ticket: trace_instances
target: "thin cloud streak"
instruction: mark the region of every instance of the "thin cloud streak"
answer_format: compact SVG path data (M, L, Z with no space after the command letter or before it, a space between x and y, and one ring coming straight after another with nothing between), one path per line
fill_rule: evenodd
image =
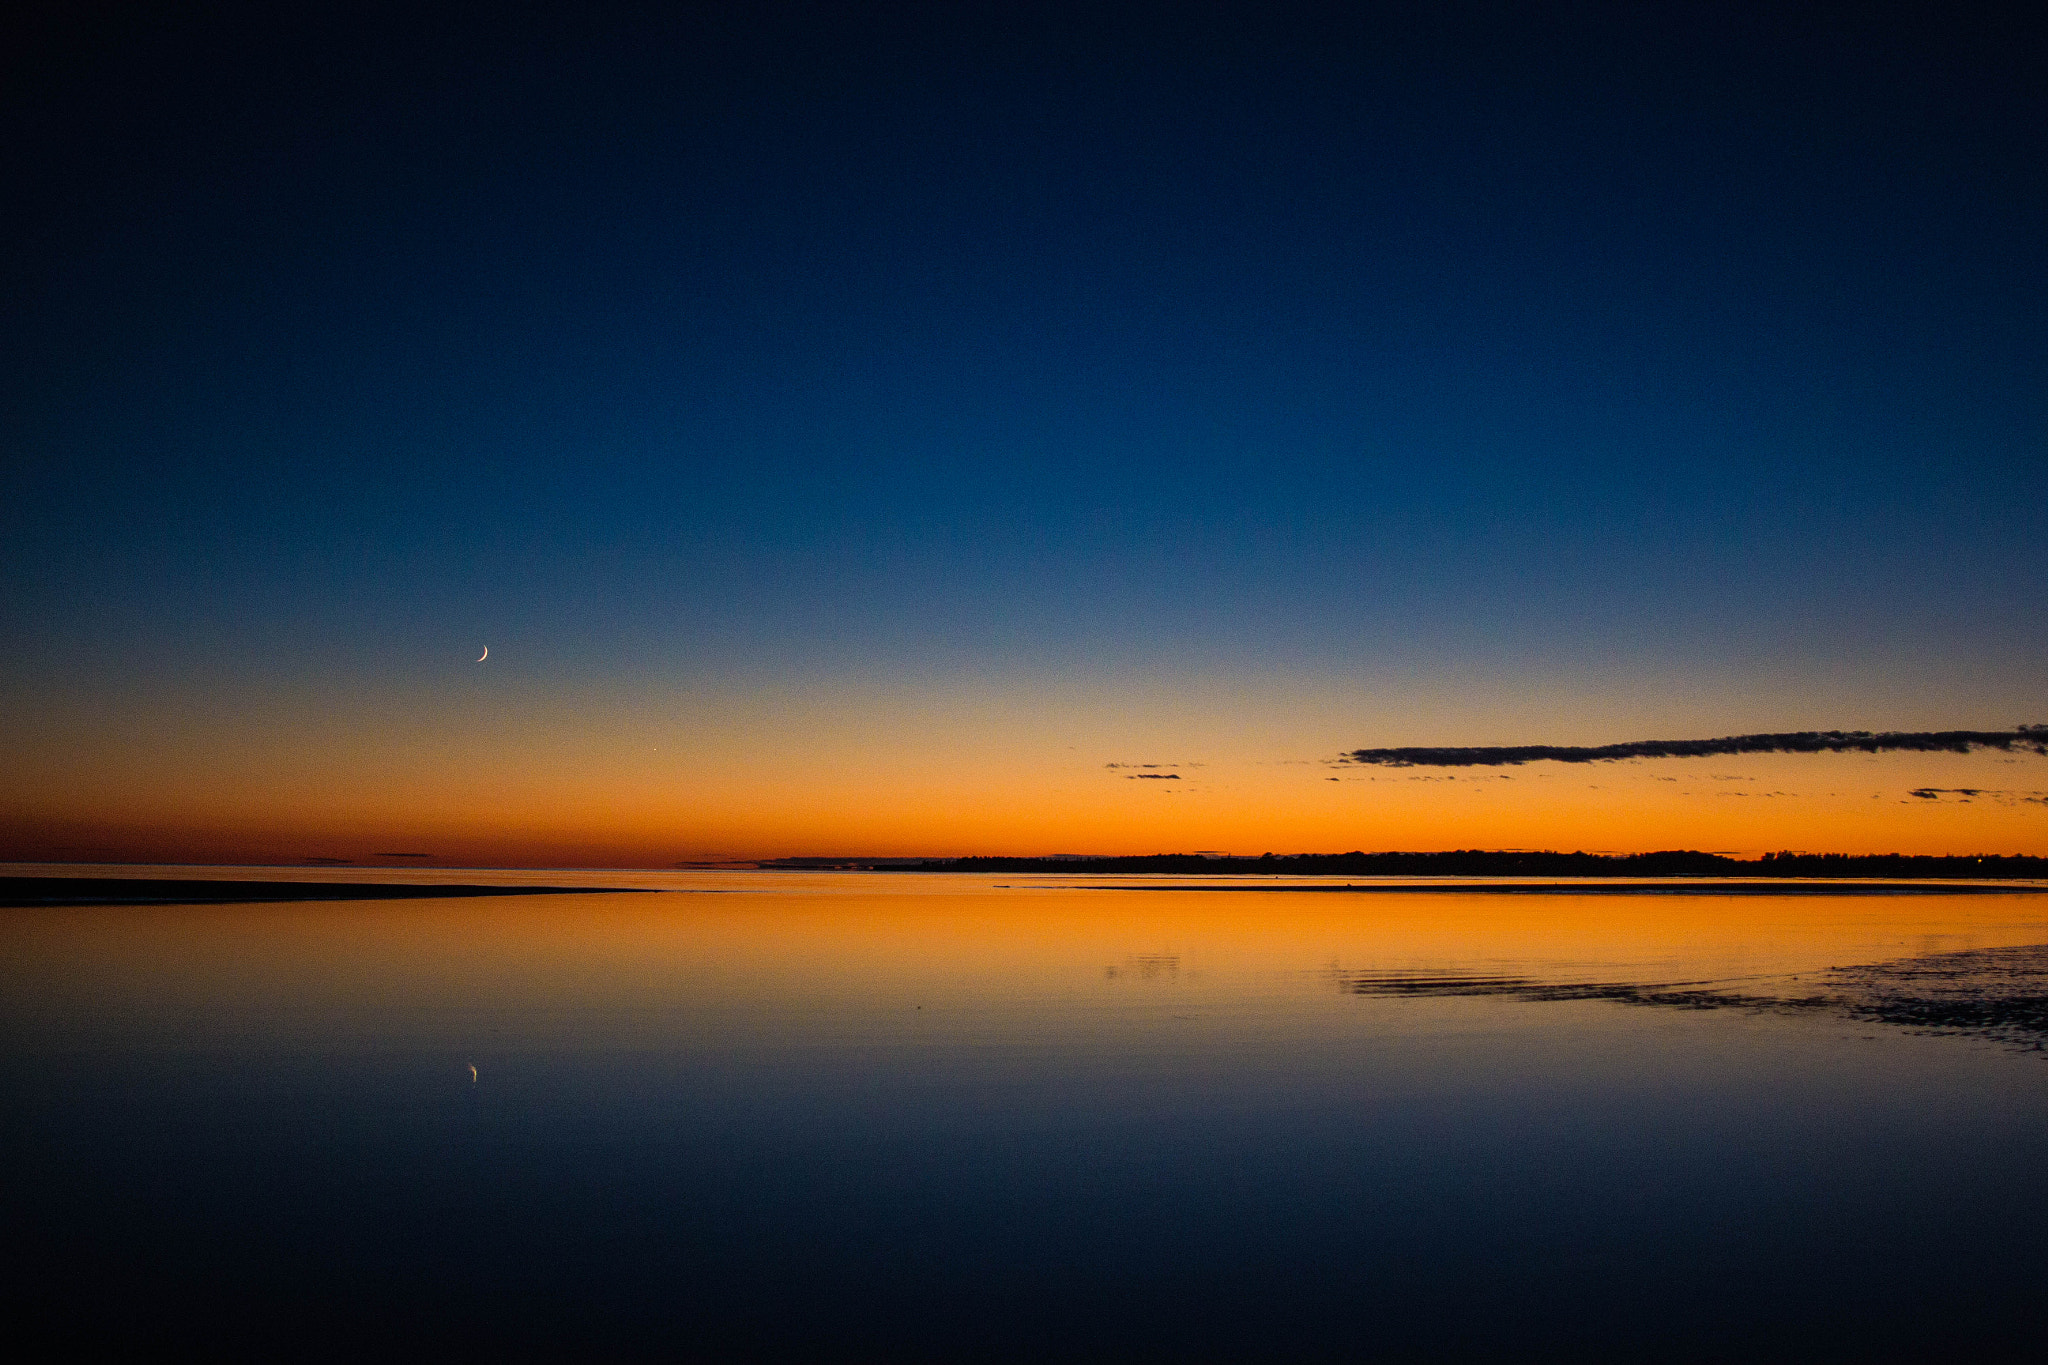
M1408 767L1516 766L1539 761L1578 763L1776 753L1821 753L1940 752L1966 754L1978 749L2017 750L2048 756L2048 725L2023 725L2009 731L1870 732L1837 731L1739 735L1700 740L1653 740L1598 746L1558 746L1542 745L1380 748L1351 750L1336 759L1337 763Z
M1981 797L2001 806L2012 806L2019 803L2048 805L2048 792L1974 788L1949 788L1923 787L1906 792L1908 797L1941 804L1969 804ZM1943 801L1952 796L1954 801Z

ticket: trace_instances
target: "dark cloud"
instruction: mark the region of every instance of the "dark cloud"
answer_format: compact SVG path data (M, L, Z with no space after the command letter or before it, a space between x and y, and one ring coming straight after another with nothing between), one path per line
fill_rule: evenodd
M2048 725L2032 725L2005 731L1882 732L1840 731L1740 735L1701 740L1656 740L1587 747L1545 745L1358 749L1343 754L1335 762L1403 767L1509 766L1541 761L1580 763L1659 758L1677 758L1774 753L1877 753L1890 751L1968 753L1978 749L2017 750L2048 756Z
M1110 770L1159 770L1204 767L1202 763L1130 763L1110 762L1103 765Z
M2003 806L2011 806L2017 803L2048 804L2048 793L2037 791L2020 791L1995 789L1922 787L1908 791L1907 796L1937 803L1945 798L1952 798L1958 803L1969 803L1981 797Z
M1125 775L1125 780L1181 780L1179 773L1138 773Z

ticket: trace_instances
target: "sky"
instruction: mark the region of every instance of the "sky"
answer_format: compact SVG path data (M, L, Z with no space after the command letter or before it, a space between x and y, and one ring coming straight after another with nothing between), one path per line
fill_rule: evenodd
M1317 6L149 7L36 5L7 22L0 170L11 187L0 273L0 858L283 862L427 851L439 862L645 864L764 856L1506 847L2048 853L2048 758L2022 752L1747 755L1467 770L1360 769L1337 760L1361 747L1608 744L1798 730L1999 730L2048 721L2048 60L2043 21L2022 6Z

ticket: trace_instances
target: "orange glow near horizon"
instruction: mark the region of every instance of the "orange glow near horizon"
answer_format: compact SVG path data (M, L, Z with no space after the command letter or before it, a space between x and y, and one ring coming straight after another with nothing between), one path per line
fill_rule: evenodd
M1541 764L1503 774L1213 765L1174 781L1135 782L1095 765L1011 777L997 794L941 776L854 770L830 779L786 784L712 772L666 783L598 774L579 779L505 780L498 790L463 794L427 783L314 782L297 791L253 780L232 792L168 781L122 800L25 802L5 822L13 859L291 862L319 856L374 862L386 853L427 852L439 863L656 866L691 860L820 854L909 855L1128 853L1210 850L1238 853L1457 848L1543 848L1625 852L1684 847L1748 854L1777 849L1922 853L2048 853L2048 810L2032 799L1991 797L1980 762L1932 763L1917 754L1909 761L1822 757L1694 763L1636 764L1573 769ZM1910 794L1927 786L1951 789L1928 798ZM1670 781L1669 767L1702 770Z
M1555 696L1451 704L1418 686L1370 696L1331 687L1208 680L1119 692L1080 684L738 688L668 696L651 687L570 690L465 683L436 691L251 689L244 698L171 694L99 708L51 705L14 728L13 772L0 792L0 857L27 860L293 863L316 857L379 863L385 854L427 852L437 864L666 866L686 861L810 855L1123 854L1214 850L1241 854L1471 848L1762 851L2048 854L2048 760L2029 754L1782 755L1460 770L1367 768L1330 761L1362 740L1594 740L1714 731L1702 720L1629 715L1544 722Z

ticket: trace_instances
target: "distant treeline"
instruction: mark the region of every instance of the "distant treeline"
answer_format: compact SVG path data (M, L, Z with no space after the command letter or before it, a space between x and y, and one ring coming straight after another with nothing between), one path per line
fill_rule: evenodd
M2010 855L1956 856L1769 853L1754 861L1697 851L1667 851L1622 855L1575 852L1508 852L1472 850L1428 853L1394 852L1217 857L1183 854L1090 858L970 857L897 864L888 870L939 872L1083 875L1126 874L1220 875L1253 874L1381 876L1621 877L1728 876L1918 878L2048 878L2048 858Z

